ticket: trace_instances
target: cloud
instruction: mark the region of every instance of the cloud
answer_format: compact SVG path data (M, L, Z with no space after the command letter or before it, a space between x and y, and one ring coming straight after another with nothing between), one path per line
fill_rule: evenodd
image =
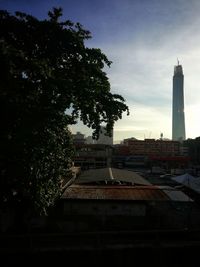
M191 21L187 26L184 21L184 27L180 23L174 26L173 32L162 32L160 27L158 35L160 38L159 42L154 41L148 42L149 33L141 39L141 34L138 39L129 40L129 43L124 43L119 37L119 42L112 45L108 44L104 46L104 50L113 63L110 70L108 70L108 74L113 92L119 92L125 97L130 108L135 116L128 117L117 123L115 129L121 136L133 130L133 137L136 130L141 139L145 130L152 132L152 137L157 137L160 131L164 131L167 135L166 137L171 137L171 119L172 97L172 85L173 69L178 57L183 67L185 79L184 82L186 122L186 129L187 137L194 137L199 135L198 119L196 115L200 108L200 92L199 88L200 80L199 76L200 70L200 39L199 18L194 16L193 18L186 18L186 21Z
M110 1L106 7L104 2L100 5L97 13L92 13L87 19L87 24L91 19L94 38L88 41L88 45L92 47L99 47L107 55L109 60L114 61L110 69L106 68L111 85L111 89L113 93L120 93L126 100L131 112L130 116L125 116L115 124L115 132L114 139L117 140L133 136L139 139L146 137L159 138L162 131L165 138L171 138L172 124L172 81L174 65L177 65L177 56L182 64L185 78L184 82L185 110L186 136L193 138L199 135L200 131L198 124L198 116L200 109L200 92L199 88L200 80L199 76L200 70L200 19L199 15L200 9L200 2L196 0L187 1L185 0L171 0L167 1L153 0L134 1L124 0L122 5L122 1ZM106 14L101 15L102 10L106 10Z
M152 107L148 107L141 105L135 105L135 107L130 109L131 115L127 117L123 117L123 120L116 122L114 130L115 136L114 134L114 139L118 140L122 140L123 136L129 137L134 137L140 139L144 139L144 137L159 138L162 131L166 138L171 138L171 114L170 110L166 110L166 108L158 109Z

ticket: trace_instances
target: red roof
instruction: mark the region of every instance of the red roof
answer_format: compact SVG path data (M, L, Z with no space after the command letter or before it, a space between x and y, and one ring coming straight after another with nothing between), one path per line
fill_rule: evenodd
M107 185L103 186L79 185L72 185L66 189L62 196L62 199L77 199L110 200L126 200L124 201L133 200L137 200L141 201L145 200L158 201L166 201L171 199L162 191L162 190L155 186L111 186Z

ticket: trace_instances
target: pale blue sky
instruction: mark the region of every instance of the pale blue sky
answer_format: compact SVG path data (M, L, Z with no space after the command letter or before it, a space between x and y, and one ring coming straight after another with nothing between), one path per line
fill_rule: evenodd
M74 0L70 1L66 0L37 0L31 1L5 0L0 0L0 9L6 9L11 12L18 10L30 13L39 18L43 18L47 16L47 12L54 6L59 7L63 7L64 18L72 20L74 22L79 22L92 33L93 38L87 42L88 46L100 48L107 56L109 60L113 62L110 69L106 69L111 85L111 92L121 94L126 100L126 102L130 109L131 113L128 117L124 114L123 119L117 122L114 129L114 140L121 140L132 136L139 139L150 138L159 138L162 131L165 138L171 138L172 118L172 79L174 66L177 62L177 56L182 64L185 78L185 112L186 134L186 138L194 138L200 135L200 125L198 117L200 113L200 19L200 0L120 0L103 0L99 1L95 0ZM92 131L80 125L73 126L73 131L81 131L87 135Z

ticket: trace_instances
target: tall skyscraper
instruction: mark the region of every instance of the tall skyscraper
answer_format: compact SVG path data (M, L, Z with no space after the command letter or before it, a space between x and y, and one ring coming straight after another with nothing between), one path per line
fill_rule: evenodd
M173 101L172 120L172 139L175 140L180 141L185 140L185 125L184 106L184 77L182 67L183 66L179 65L179 60L177 66L174 67L173 86Z

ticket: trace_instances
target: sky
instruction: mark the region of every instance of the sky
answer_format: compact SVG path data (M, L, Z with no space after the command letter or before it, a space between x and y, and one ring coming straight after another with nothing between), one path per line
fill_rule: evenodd
M85 43L89 47L100 48L112 63L111 67L105 69L111 85L111 92L120 94L125 98L130 110L129 117L124 113L122 120L116 121L114 129L114 138L115 144L126 138L133 137L139 139L152 138L159 139L162 132L164 138L172 138L172 80L174 68L178 59L183 68L184 76L184 92L185 114L186 138L194 138L200 136L200 125L198 116L200 115L200 6L200 0L100 0L23 0L0 0L0 9L5 9L10 12L19 11L25 12L41 19L46 18L48 11L55 7L63 7L63 19L69 19L74 22L80 22L85 28L91 32L92 38ZM80 131L87 136L91 134L91 130L79 123L72 128L72 132Z

